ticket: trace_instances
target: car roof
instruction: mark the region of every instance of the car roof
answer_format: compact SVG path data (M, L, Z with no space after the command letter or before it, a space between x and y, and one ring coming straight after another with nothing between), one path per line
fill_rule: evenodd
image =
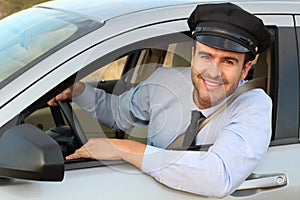
M151 0L147 1L135 0L57 0L55 1L51 1L44 3L38 5L38 7L45 7L49 8L62 10L67 12L71 12L83 15L87 17L92 18L96 20L104 20L104 21L124 15L131 13L139 12L159 7L164 7L184 4L191 3L196 3L200 1L198 0ZM203 2L213 2L210 0L204 0Z
M278 3L282 3L287 4L288 2L293 3L300 3L300 0L291 0L287 1L273 0L254 1L240 0L229 1L223 0L224 1L216 0L150 0L146 1L136 0L57 0L53 1L49 1L38 5L35 7L42 7L50 9L55 9L60 10L66 12L70 12L74 13L99 21L104 21L124 15L131 13L141 12L142 11L154 9L160 7L164 7L177 6L189 4L222 2L251 3L255 4L258 2L265 3L272 2L272 4Z

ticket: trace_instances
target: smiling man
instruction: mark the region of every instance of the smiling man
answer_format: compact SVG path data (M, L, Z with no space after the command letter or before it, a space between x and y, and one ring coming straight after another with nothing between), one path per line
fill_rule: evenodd
M192 63L191 68L173 68L167 69L161 68L154 72L148 79L132 89L119 96L110 95L101 90L92 88L86 84L80 82L57 96L54 100L61 100L72 97L75 102L101 122L112 128L127 130L135 126L149 125L147 145L129 140L105 139L92 139L66 159L91 158L102 160L109 160L122 159L134 165L160 182L172 188L206 196L223 197L232 193L255 169L268 147L271 135L271 119L272 101L262 89L255 89L242 93L224 110L199 131L196 137L192 138L197 145L204 144L213 144L207 152L167 150L168 146L188 129L191 111L199 111L205 117L209 116L226 102L238 88L242 86L254 59L256 55L266 50L271 42L271 37L261 20L235 5L229 3L215 4L199 5L193 12L188 21L195 43L192 52Z

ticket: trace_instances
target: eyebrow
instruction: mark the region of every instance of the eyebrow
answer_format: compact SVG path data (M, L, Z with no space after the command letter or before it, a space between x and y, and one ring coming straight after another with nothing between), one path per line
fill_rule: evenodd
M223 59L228 60L233 60L237 62L238 64L239 62L239 61L236 57L226 56L224 57L223 58ZM204 51L199 50L201 51L198 51L198 54L209 55L207 56L212 56L212 54Z
M239 61L236 57L232 57L228 56L230 57L224 57L224 59L229 60L227 59L232 60L233 60L237 62L238 64L239 62Z

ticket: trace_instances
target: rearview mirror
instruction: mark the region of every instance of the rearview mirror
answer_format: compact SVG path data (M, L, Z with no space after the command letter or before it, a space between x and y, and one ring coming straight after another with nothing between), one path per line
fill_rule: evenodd
M60 147L52 138L36 127L30 124L22 124L6 131L0 139L0 177L17 178L30 180L49 181L62 181L64 176L64 161Z

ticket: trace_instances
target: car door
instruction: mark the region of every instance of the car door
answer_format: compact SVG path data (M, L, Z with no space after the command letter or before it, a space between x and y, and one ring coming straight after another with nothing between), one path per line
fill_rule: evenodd
M270 73L270 94L274 102L273 127L274 133L269 151L259 166L252 175L237 191L224 199L281 199L287 196L291 199L299 199L299 181L298 170L293 166L298 166L299 160L298 114L299 110L298 71L298 63L295 31L293 26L293 16L283 16L261 16L269 26L276 30L272 64L274 68ZM16 179L1 179L0 196L7 200L16 199L100 199L152 199L156 198L163 199L202 199L201 196L191 194L171 189L157 182L153 179L139 171L132 166L119 161L115 162L102 162L86 160L81 160L74 162L65 162L66 170L64 180L58 183L27 181ZM73 75L75 80L80 80L103 66L135 51L140 52L145 49L153 48L160 49L165 48L158 45L167 38L167 42L174 43L187 39L188 36L183 33L187 30L186 20L178 20L144 27L124 33L101 43L84 52L65 63L35 84L35 88L46 88L45 92L58 84L59 85L41 98L48 97L58 92L58 88L66 87L65 80ZM36 94L34 88L25 94L29 99ZM79 67L74 68L79 62L82 66L78 72ZM290 95L291 87L293 98L285 98ZM49 87L49 82L54 84ZM211 199L204 196L203 199ZM134 68L133 74L137 73ZM182 37L173 37L178 35Z

